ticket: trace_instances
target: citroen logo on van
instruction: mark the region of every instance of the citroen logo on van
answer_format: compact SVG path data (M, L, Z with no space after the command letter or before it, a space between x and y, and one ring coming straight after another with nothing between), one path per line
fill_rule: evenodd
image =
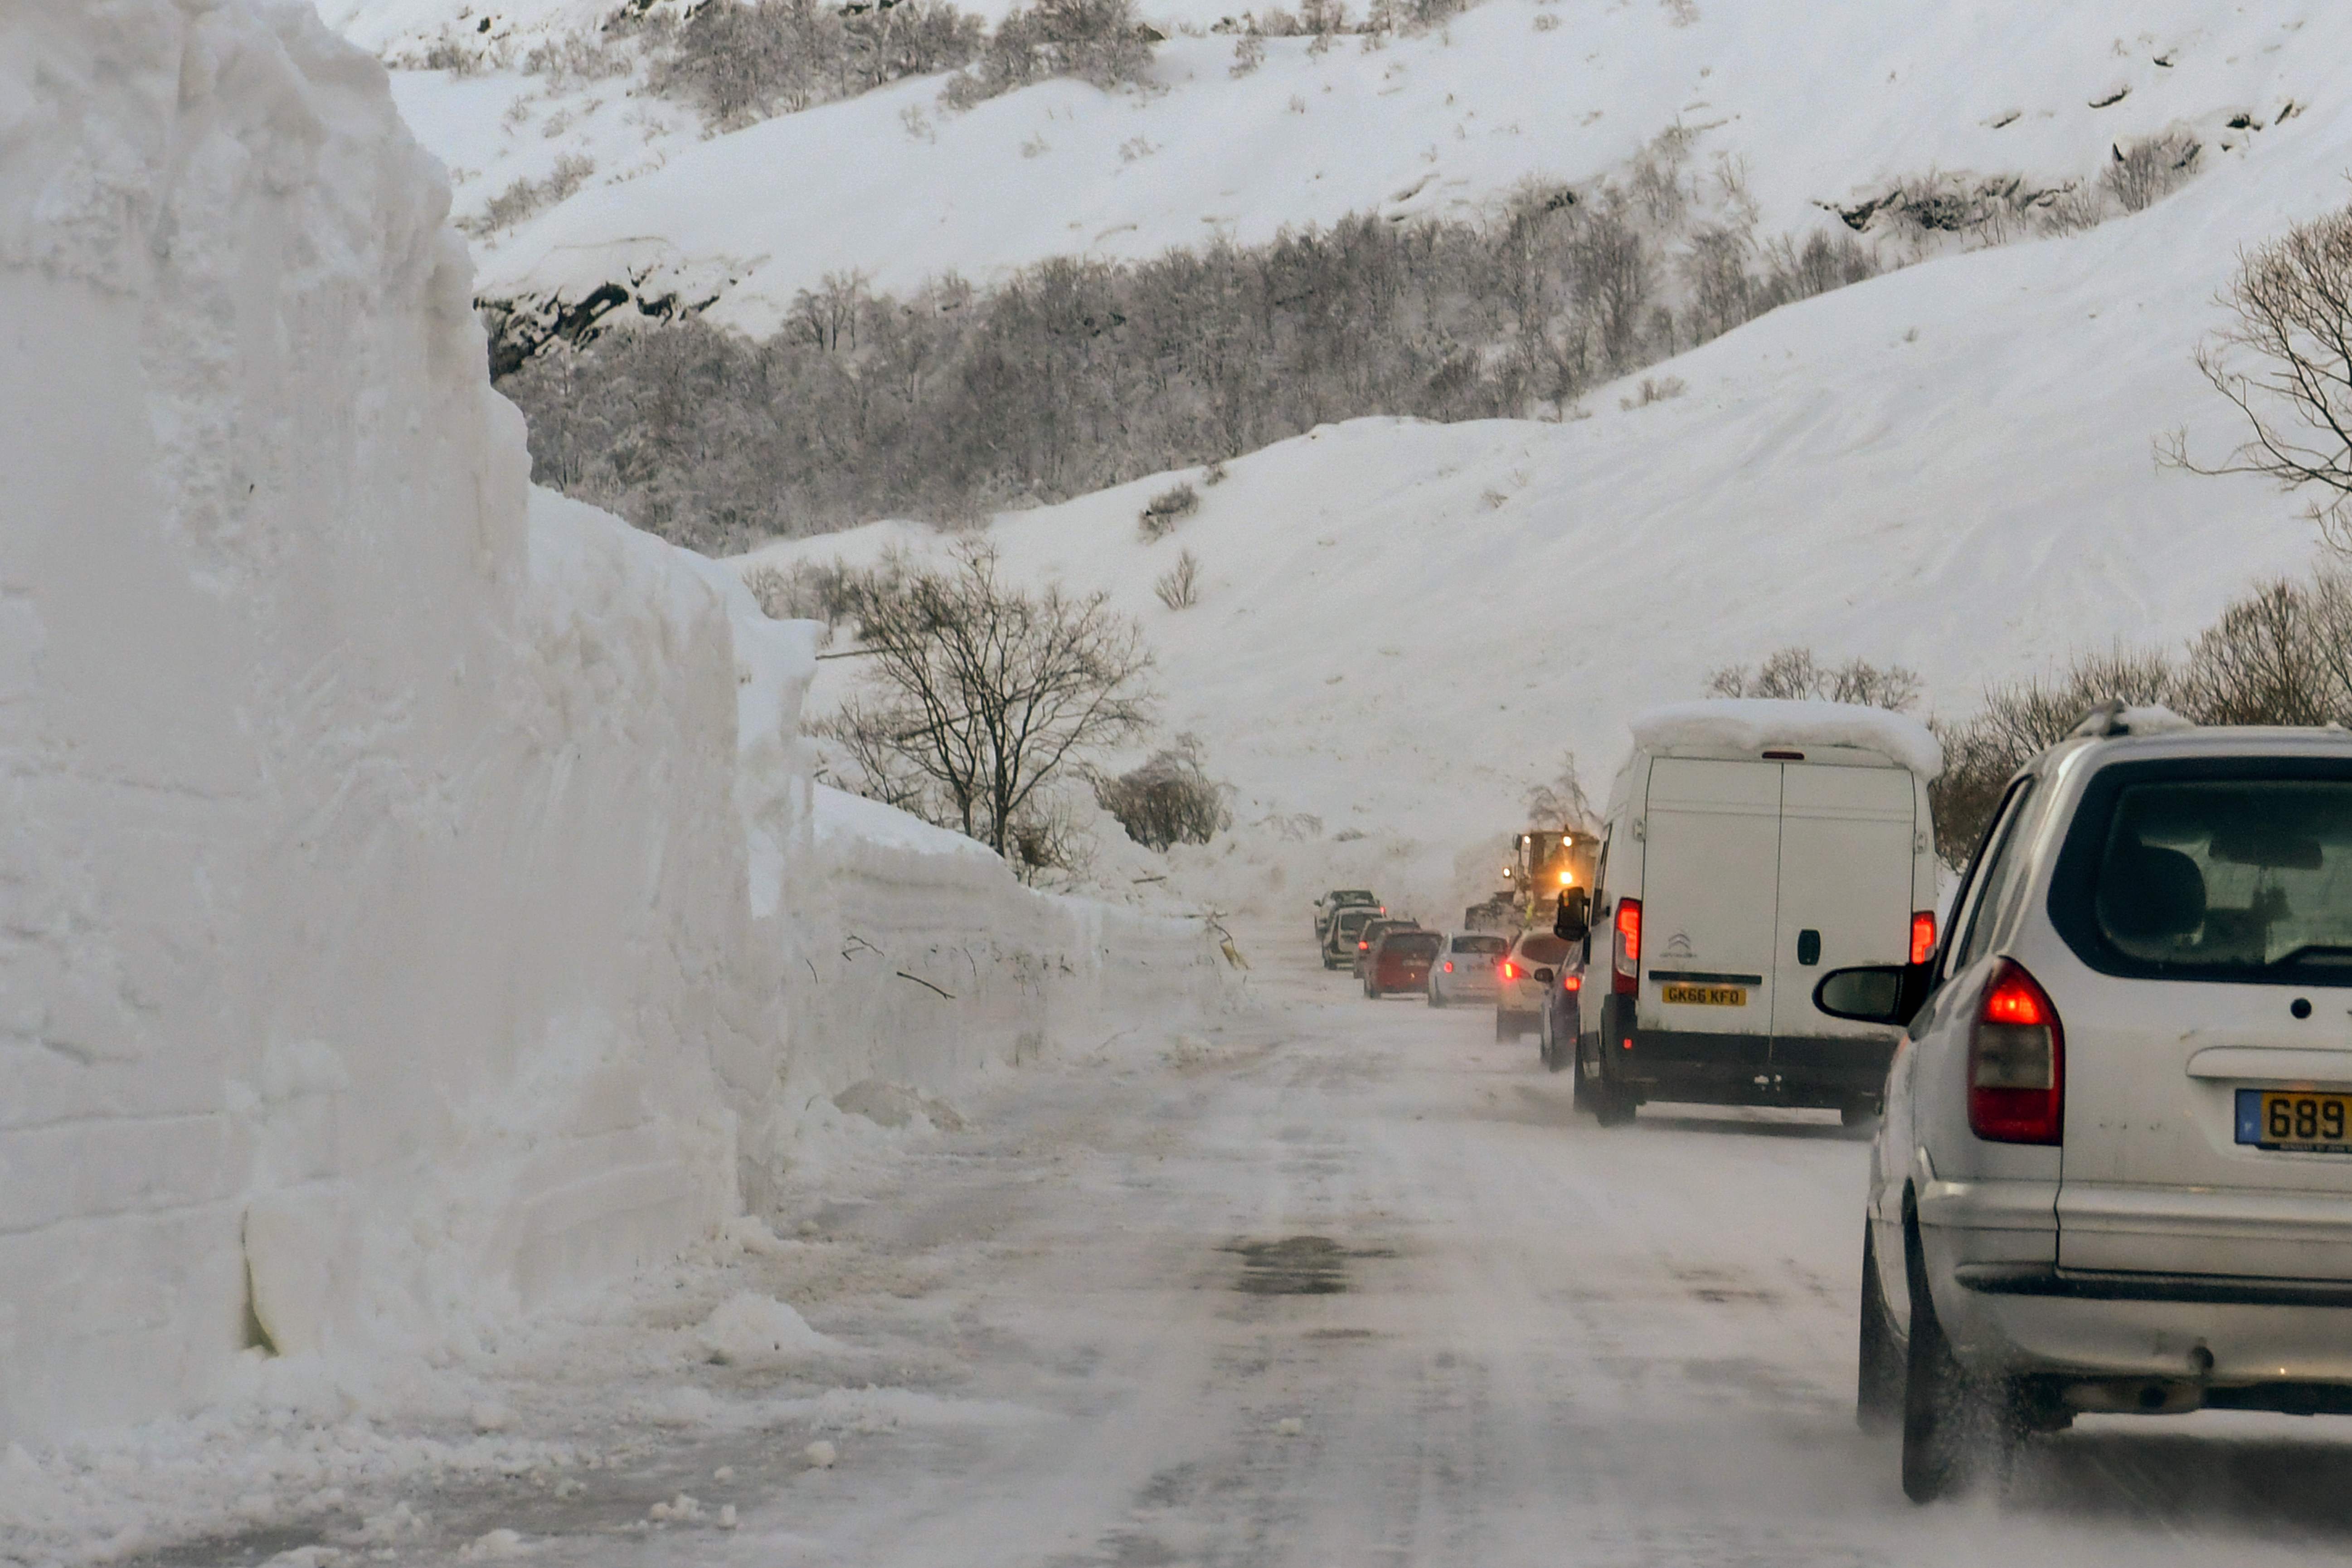
M1692 942L1685 933L1678 931L1669 938L1664 946L1663 956L1679 960L1688 960L1696 956Z

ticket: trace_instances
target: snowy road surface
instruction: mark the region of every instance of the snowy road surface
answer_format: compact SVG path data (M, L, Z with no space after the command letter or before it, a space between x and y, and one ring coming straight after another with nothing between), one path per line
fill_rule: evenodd
M1532 1043L1496 1045L1488 1013L1365 1003L1280 932L1253 942L1262 1014L1160 1052L1116 1042L1099 1060L1010 1074L965 1105L973 1131L907 1138L835 1166L825 1202L776 1218L783 1243L678 1268L605 1315L520 1344L495 1378L513 1474L359 1483L306 1519L181 1546L158 1562L258 1561L289 1548L423 1562L509 1555L551 1563L939 1564L1454 1564L2235 1563L2302 1562L2352 1535L2352 1424L2210 1415L2168 1423L2090 1420L2028 1461L2009 1500L1915 1510L1899 1497L1894 1448L1858 1435L1850 1417L1863 1147L1823 1116L1646 1112L1634 1128L1604 1131L1570 1113L1568 1081L1538 1069ZM835 1345L712 1363L693 1325L747 1289L793 1302Z

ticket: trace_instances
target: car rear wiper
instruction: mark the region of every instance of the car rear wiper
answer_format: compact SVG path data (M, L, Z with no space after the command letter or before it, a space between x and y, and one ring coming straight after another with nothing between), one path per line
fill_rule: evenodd
M2276 968L2295 963L2315 961L2337 963L2352 963L2352 945L2323 943L2305 943L2271 961L2265 967Z

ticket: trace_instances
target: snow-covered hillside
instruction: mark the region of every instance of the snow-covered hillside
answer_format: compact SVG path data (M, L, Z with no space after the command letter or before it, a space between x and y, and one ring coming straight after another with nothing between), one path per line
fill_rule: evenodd
M1580 182L1612 173L1670 125L1695 131L1694 174L1726 161L1743 174L1767 232L1805 229L1930 172L2059 184L2093 178L2118 142L2179 127L2205 142L2208 176L2221 177L2301 104L2326 103L2352 37L2352 12L2320 3L2220 6L2202 0L2106 0L2056 8L2019 0L1905 8L1863 4L1490 0L1427 32L1368 52L1348 36L1318 58L1306 38L1269 38L1262 68L1236 79L1230 37L1174 36L1159 49L1155 90L1106 93L1075 81L1045 82L955 114L940 108L938 79L914 80L704 141L676 105L630 110L660 125L634 148L618 132L614 83L553 88L535 78L401 73L401 105L424 141L456 168L481 172L466 199L478 204L518 178L543 179L573 146L599 170L579 192L503 237L482 258L485 297L576 303L609 283L646 300L710 300L714 320L764 332L828 272L862 271L883 290L904 290L949 269L983 283L1020 265L1063 253L1136 258L1223 237L1255 243L1281 229L1375 210L1395 218L1478 213L1528 178ZM421 15L428 0L331 0L362 38L387 38L384 16ZM1197 19L1142 7L1166 26Z
M1937 710L1965 717L1983 686L2114 638L2169 644L2192 633L2260 573L2300 570L2316 543L2295 505L2252 480L2215 480L2157 468L2153 438L2181 426L2209 454L2237 440L2231 415L2190 363L2241 244L2341 203L2352 146L2352 105L2328 103L2270 133L2258 152L2140 215L2077 237L1949 257L1777 311L1661 367L1688 392L1630 410L1606 387L1583 420L1434 425L1372 419L1324 428L1233 463L1216 486L1192 470L1202 510L1157 544L1140 541L1137 515L1166 477L995 521L991 534L1021 569L1107 590L1143 621L1161 657L1171 726L1204 735L1213 768L1243 791L1242 818L1305 812L1370 839L1318 852L1388 867L1382 884L1434 902L1465 839L1512 827L1519 797L1572 748L1591 785L1606 784L1635 710L1701 693L1707 672L1793 644L1918 668ZM943 547L929 530L890 524L772 546L756 558L782 563ZM1186 550L1202 563L1201 603L1174 612L1155 602L1151 583ZM823 708L856 661L827 666L814 701ZM1218 873L1237 895L1255 872Z

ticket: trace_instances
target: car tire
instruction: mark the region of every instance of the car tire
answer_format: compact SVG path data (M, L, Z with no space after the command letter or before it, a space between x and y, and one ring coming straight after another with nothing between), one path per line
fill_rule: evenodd
M1497 1042L1516 1041L1518 1037L1519 1029L1516 1020L1517 1016L1498 1008L1496 1016L1496 1029L1495 1037Z
M1428 990L1428 1005L1433 1009L1444 1007L1446 1005L1433 981Z
M1842 1126L1847 1130L1859 1131L1872 1128L1881 1114L1876 1100L1846 1103L1840 1108Z
M1585 1114L1597 1114L1597 1102L1593 1094L1587 1068L1587 1057L1582 1037L1579 1037L1572 1058L1572 1107L1575 1111Z
M1906 1370L1902 1345L1895 1331L1892 1311L1882 1287L1870 1223L1865 1217L1860 1320L1855 1422L1865 1433L1883 1434L1896 1429L1904 1421Z
M2010 1380L1973 1373L1958 1362L1937 1319L1915 1230L1906 1249L1912 1306L1903 1381L1902 1489L1912 1502L1923 1504L1958 1495L1982 1482L2005 1483L2023 1433Z

